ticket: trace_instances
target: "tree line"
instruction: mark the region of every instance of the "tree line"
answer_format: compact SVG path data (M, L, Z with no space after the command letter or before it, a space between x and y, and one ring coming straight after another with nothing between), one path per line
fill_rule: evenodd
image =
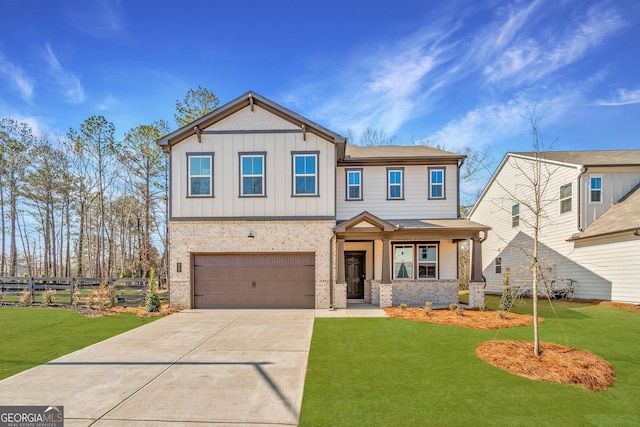
M168 208L167 189L168 159L154 141L170 131L169 122L162 120L137 126L126 132L123 140L116 140L116 126L101 115L87 117L77 128L70 128L64 137L54 139L49 134L37 134L29 125L10 118L0 118L0 228L2 236L0 244L0 276L26 275L56 277L147 277L151 268L159 272L167 272L167 216ZM176 101L175 124L182 126L215 109L220 103L212 91L200 87L189 90L183 101Z

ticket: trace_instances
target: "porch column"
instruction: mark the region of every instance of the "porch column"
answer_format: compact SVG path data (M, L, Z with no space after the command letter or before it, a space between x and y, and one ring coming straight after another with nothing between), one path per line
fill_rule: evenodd
M471 269L471 273L470 282L482 282L482 240L477 236L472 239Z
M390 265L390 248L389 239L383 239L382 264L382 279L381 283L386 284L391 284Z
M337 253L338 260L337 261L338 266L337 277L336 283L341 284L346 284L345 275L345 268L344 245L344 239L338 239L337 244L338 248Z

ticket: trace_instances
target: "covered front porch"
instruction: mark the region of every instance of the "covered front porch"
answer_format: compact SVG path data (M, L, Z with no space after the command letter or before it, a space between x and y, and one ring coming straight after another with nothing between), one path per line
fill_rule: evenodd
M377 305L382 308L406 304L410 306L423 306L428 300L435 306L445 306L458 301L458 242L470 241L471 270L469 288L469 306L476 307L483 303L484 296L481 266L481 244L489 227L461 219L429 220L385 220L364 211L355 217L338 224L335 229L335 250L336 279L333 285L332 300L333 308L346 308L348 303L360 302Z

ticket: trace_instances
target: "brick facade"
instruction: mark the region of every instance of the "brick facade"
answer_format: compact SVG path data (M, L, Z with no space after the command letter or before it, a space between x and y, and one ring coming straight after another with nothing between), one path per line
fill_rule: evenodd
M372 303L383 308L392 306L396 307L403 303L409 306L417 306L422 307L428 300L435 306L447 306L452 303L458 303L458 280L412 281L395 281L391 284L382 284L377 281L372 281L371 285L372 295Z
M330 259L334 222L330 221L172 221L170 225L170 296L172 306L187 308L192 306L192 288L191 255L199 253L259 253L264 252L285 253L300 252L315 253L315 276L316 280L315 303L316 308L329 308L330 264ZM182 272L177 271L178 262L182 267ZM251 231L253 238L246 238Z

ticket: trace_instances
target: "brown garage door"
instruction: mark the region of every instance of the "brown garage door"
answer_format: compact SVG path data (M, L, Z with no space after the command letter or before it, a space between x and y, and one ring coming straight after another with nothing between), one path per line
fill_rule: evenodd
M315 308L315 277L314 254L232 254L194 255L194 307L199 308L240 308L244 307L265 308Z

